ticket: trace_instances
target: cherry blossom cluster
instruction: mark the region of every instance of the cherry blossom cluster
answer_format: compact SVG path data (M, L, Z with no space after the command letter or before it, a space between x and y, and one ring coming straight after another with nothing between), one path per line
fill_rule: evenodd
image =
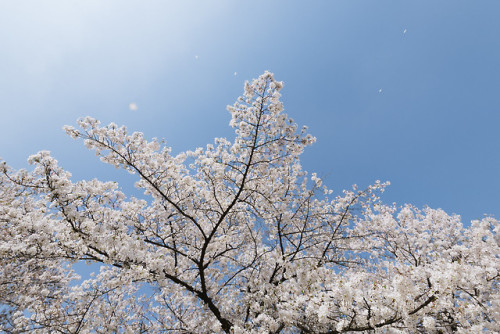
M449 215L441 210L384 204L379 197L388 184L378 181L364 189L353 188L335 196L316 173L309 174L301 168L300 154L316 140L285 113L279 94L284 85L267 72L245 85L243 96L228 108L231 118L229 125L235 129L235 139L216 138L213 144L176 155L158 139L148 141L141 132L131 133L113 123L103 127L98 120L88 117L78 120L78 129L67 125L64 131L73 138L80 140L104 162L137 176L136 186L145 193L140 199L124 194L117 183L96 180L72 181L71 177L46 150L29 157L31 170L14 170L2 162L0 167L0 330L7 333L326 333L484 333L497 331L500 320L500 223L489 216L464 227L457 215ZM100 270L87 279L82 279L72 270L75 263L87 263Z

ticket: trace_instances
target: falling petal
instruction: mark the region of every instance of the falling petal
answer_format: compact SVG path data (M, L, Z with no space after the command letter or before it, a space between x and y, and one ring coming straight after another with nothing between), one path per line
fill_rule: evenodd
M136 103L133 102L129 104L129 109L133 111L139 110L138 109L138 107Z

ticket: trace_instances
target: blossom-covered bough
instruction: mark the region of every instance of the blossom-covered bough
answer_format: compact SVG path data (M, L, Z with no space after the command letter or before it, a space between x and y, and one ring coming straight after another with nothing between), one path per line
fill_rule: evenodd
M136 186L144 191L143 199L124 196L115 182L87 181L71 182L71 176L45 151L30 157L33 171L14 171L3 162L0 179L0 304L0 329L7 333L298 333L338 333L371 332L394 333L481 333L498 331L500 321L500 297L498 289L500 266L500 225L494 218L485 218L464 228L458 216L451 216L440 210L384 205L378 197L387 184L378 182L363 190L353 189L333 198L316 174L309 175L301 169L299 158L305 147L316 140L284 113L279 92L283 86L267 72L245 86L244 95L228 108L232 117L230 125L236 129L235 141L217 138L214 144L174 156L156 140L147 141L141 133L132 133L114 124L102 127L97 120L87 117L78 121L79 129L65 127L66 132L75 139L80 139L105 162L138 176ZM101 271L82 282L71 269L71 264L80 261L101 264Z

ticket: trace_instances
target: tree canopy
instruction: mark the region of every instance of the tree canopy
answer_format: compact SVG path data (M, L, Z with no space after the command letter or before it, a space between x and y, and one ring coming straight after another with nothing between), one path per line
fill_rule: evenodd
M0 329L7 333L111 333L339 333L370 332L393 333L474 333L495 332L500 322L500 295L498 290L500 267L500 223L492 217L482 218L465 227L458 216L436 209L384 204L379 197L389 183L376 182L365 189L353 188L335 196L315 173L309 174L301 168L300 154L316 140L284 113L279 91L284 86L267 72L244 86L244 94L229 109L235 134L233 142L220 137L204 148L175 155L158 140L148 141L139 131L129 134L126 128L111 124L102 127L98 120L87 117L78 120L79 129L66 125L65 132L75 139L80 139L105 162L137 176L136 187L144 191L142 198L126 196L116 183L93 180L73 182L70 176L46 150L28 158L33 169L15 171L4 162L0 166L0 305ZM100 271L83 282L71 268L78 260L100 264Z

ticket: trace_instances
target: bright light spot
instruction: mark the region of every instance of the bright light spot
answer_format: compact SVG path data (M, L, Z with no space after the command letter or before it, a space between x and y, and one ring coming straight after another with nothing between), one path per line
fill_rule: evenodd
M235 76L239 73L236 72L234 72L234 76Z
M403 34L406 34L407 30L408 29L404 29Z
M129 104L129 109L133 111L139 110L138 109L138 107L136 103L133 102Z
M382 89L379 89L378 92L381 93L382 93Z
M197 59L200 57L197 55L194 56L196 60Z

